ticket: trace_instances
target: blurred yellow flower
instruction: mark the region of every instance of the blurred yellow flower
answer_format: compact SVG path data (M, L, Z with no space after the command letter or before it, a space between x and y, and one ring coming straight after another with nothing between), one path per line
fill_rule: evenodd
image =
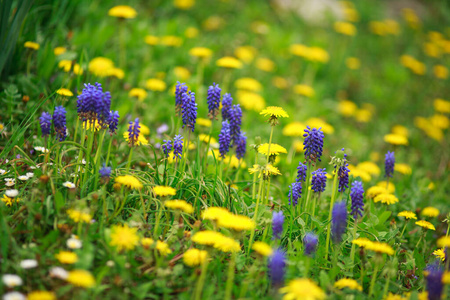
M162 241L159 241L159 239L156 243L156 248L160 254L160 255L165 256L166 256L171 253L172 253L172 250L170 249L168 244Z
M276 76L272 78L272 83L276 88L281 89L286 89L288 86L288 82L285 78L278 76Z
M55 300L57 299L55 293L50 291L44 291L38 290L40 291L32 291L29 293L27 295L26 299L28 300ZM25 299L24 297L19 297L16 299ZM10 299L15 299L13 298L12 298Z
M110 16L127 19L132 19L136 17L137 13L135 9L129 6L125 5L118 5L120 6L115 6L111 8L108 12L109 17Z
M138 245L139 241L139 237L137 234L137 228L131 228L126 224L124 225L112 225L111 230L110 236L111 240L109 243L110 246L116 247L118 251L127 250L132 250Z
M351 23L338 21L334 23L334 30L338 33L345 35L352 36L356 35L357 30L355 26Z
M397 21L390 19L386 19L385 21L384 19L385 29L385 30L387 34L398 35L400 34L400 27Z
M371 177L370 173L362 169L360 169L351 165L348 165L350 171L349 174L355 178L360 177L362 181L367 182L371 181L372 177Z
M346 117L348 117L353 116L356 112L358 108L356 104L354 102L347 100L341 100L338 105L338 109L339 113Z
M358 22L360 18L359 15L358 11L351 7L344 7L343 13L344 11L344 16L345 20L349 21L350 22Z
M255 21L251 23L250 26L251 29L254 33L263 35L268 33L270 29L269 25L265 22L261 21Z
M436 217L438 216L440 212L437 208L429 206L430 207L426 207L422 210L421 215L428 217Z
M187 38L192 39L198 36L199 32L199 30L197 28L193 27L189 27L185 30L184 34Z
M333 134L334 132L334 127L329 124L323 120L319 118L310 118L304 123L307 125L311 127L312 128L319 128L321 127L323 132L326 134Z
M415 12L410 8L404 8L403 7L402 12L403 17L410 27L414 29L418 29L420 27L421 23L419 18Z
M69 89L63 88L61 88L57 90L56 93L60 95L69 97L73 96L73 94Z
M66 48L64 47L55 47L54 50L54 55L57 56L58 56L66 52Z
M111 71L114 67L114 65L113 61L107 58L103 57L96 57L89 62L88 69L90 72L99 77L105 77L110 76L111 72Z
M239 242L231 238L223 236L223 237L216 240L213 246L217 249L223 252L239 252L241 249Z
M397 216L401 217L405 217L407 219L417 219L416 214L414 212L408 211L403 211L399 213L398 214Z
M193 248L191 248L184 253L183 258L183 262L188 266L192 267L196 266L201 265L205 262L208 256L208 255L207 251Z
M60 263L65 264L73 264L77 262L78 261L78 257L76 253L68 251L60 251L59 253L55 255L55 257Z
M445 247L450 248L450 236L443 236L437 240L437 245L440 247Z
M367 244L366 249L369 250L379 253L384 253L389 255L393 255L395 252L392 247L388 244L383 242L372 242Z
M212 50L208 48L202 47L194 47L189 50L189 54L192 56L203 58L208 58L212 56Z
M203 118L198 118L196 122L196 124L198 124L200 126L209 127L207 128L211 127L212 123L213 122L209 119Z
M254 79L253 78L245 77L246 78L241 78L236 80L234 84L237 89L245 90L253 92L258 92L262 90L262 86L261 83Z
M142 103L147 96L147 91L141 88L133 88L129 91L128 95L129 97L133 97L137 98Z
M235 58L233 57L227 56L221 58L216 61L216 65L220 67L230 68L235 69L241 69L242 67L242 62Z
M299 300L303 299L312 300L322 300L326 298L326 295L320 287L315 283L312 280L303 278L298 278L300 279L295 279L290 281L287 286L283 287L284 288L279 289L279 293L284 294L283 299L286 300Z
M358 109L355 114L355 117L356 121L363 123L366 123L370 121L372 116L372 112L370 110L366 109Z
M355 290L362 291L362 287L356 280L348 278L342 278L334 283L334 287L340 289L348 288L352 290Z
M286 136L302 137L305 132L304 131L304 130L306 127L303 123L295 121L290 123L283 128L282 134Z
M144 136L144 134L139 134L138 139L135 145L137 146L144 145L148 145L148 141ZM129 132L127 131L123 133L124 140L125 139L129 144L130 139L129 138Z
M158 37L151 35L147 35L145 38L145 43L149 45L157 45L159 42L159 37Z
M165 90L166 90L166 83L160 79L155 78L151 78L146 81L146 88L152 91L156 91L161 92Z
M223 216L228 214L230 213L226 208L220 207L210 207L202 211L202 217L203 219L212 220L217 220Z
M396 163L394 167L394 170L400 173L405 175L409 175L412 174L412 170L410 166L408 164L400 163Z
M189 10L191 8L195 5L195 0L174 0L174 6L179 9L185 10Z
M285 148L280 145L273 143L271 143L270 146L270 155L278 155L281 153L287 153L287 152L286 148ZM260 153L267 156L268 154L269 156L269 145L268 143L264 143L258 147L258 153Z
M257 52L257 51L254 47L250 46L243 46L236 48L234 52L235 56L240 60L245 63L248 64L252 62Z
M154 191L155 195L163 197L168 196L174 196L176 193L176 189L173 188L169 186L154 186L153 189L153 193Z
M289 116L285 110L281 107L274 106L271 106L267 107L260 112L260 115L274 117L278 118L281 117L288 118Z
M136 189L138 190L142 188L143 186L143 184L135 177L131 175L121 175L123 176L118 176L115 178L115 182L126 186L131 189Z
M290 46L290 52L295 55L298 56L302 57L310 61L313 61L325 63L329 61L329 55L327 51L321 48L317 47L308 47L304 45L298 44L294 44Z
M433 71L436 78L441 79L447 79L449 74L448 68L442 65L436 65L433 67Z
M165 46L172 47L180 47L183 41L180 37L169 35L171 36L164 36L160 38L160 44Z
M351 69L352 70L356 70L360 68L361 64L360 60L358 58L354 57L350 57L346 59L346 64L347 68Z
M392 134L388 134L384 136L384 141L390 144L395 145L408 145L408 140L404 135Z
M397 203L399 201L397 197L391 194L385 193L383 193L376 196L375 195L374 201L375 203L380 202L384 204L391 205Z
M271 256L273 252L273 249L267 244L263 242L257 241L253 244L252 249L258 253L263 256Z
M394 193L395 191L395 185L391 182L390 181L387 185L387 182L386 181L382 181L377 183L377 186L383 187L383 188L387 189L387 193Z
M374 198L379 195L388 193L388 192L385 187L379 186L371 186L366 192L366 196L369 198Z
M154 240L150 238L145 237L141 239L141 243L144 248L147 249L154 244Z
M244 91L238 91L237 93L237 97L238 101L241 105L241 106L247 110L253 110L258 112L262 110L265 106L265 101L262 96L256 93Z
M220 29L225 23L225 20L219 16L214 15L209 17L202 23L203 28L204 28L209 31L212 31Z
M443 131L438 127L434 126L430 121L425 118L421 117L416 117L414 120L414 125L422 130L430 137L438 141L441 141L444 137Z
M75 269L75 270L70 271L66 280L73 285L84 288L90 288L94 286L96 284L94 276L88 271L84 270Z
M437 58L441 57L442 54L441 50L438 45L428 42L423 44L423 49L426 55L430 57Z
M228 229L232 229L236 231L251 230L255 228L256 226L255 222L250 218L246 216L241 215L237 215L230 213L226 214L224 214L218 218L217 223L218 227L223 227Z
M415 223L415 224L426 229L435 230L435 229L434 225L429 222L428 222L424 220L420 220L416 222Z
M182 80L186 80L190 78L191 77L191 73L190 72L187 68L179 66L176 66L174 69L174 75L178 78Z
M194 212L193 206L185 201L183 200L168 200L164 202L164 206L176 210L180 210L186 213L191 214Z
M242 168L246 168L246 164L244 160L243 162L243 159L239 159L235 156L237 155L227 155L223 160L225 166L229 166L231 168L235 169L239 167L239 166Z
M405 126L399 125L395 125L391 130L391 131L393 134L402 135L406 137L410 136L409 135L409 131Z
M256 61L256 68L266 72L272 72L275 68L275 63L271 60L267 58L258 58Z
M429 118L429 120L432 125L433 126L441 129L445 129L449 128L450 122L450 121L447 116L438 114L436 114Z
M216 241L225 237L224 235L218 232L207 230L205 231L200 231L194 234L191 238L191 239L194 243L202 245L213 246L216 242Z
M381 172L380 168L374 163L370 161L365 161L360 163L355 167L358 169L363 170L367 172L372 175L379 176Z
M125 75L124 71L122 69L118 68L113 68L111 69L110 70L108 76L110 76L115 77L119 79L123 79Z
M354 240L353 239L352 243L358 245L360 247L364 248L368 246L368 245L372 243L373 242L366 238L358 238Z
M311 86L304 84L298 84L293 87L295 93L301 95L308 97L313 97L315 94L314 90Z
M77 223L81 222L90 223L92 219L92 217L90 214L83 211L71 209L68 209L66 212L70 219Z
M24 47L27 48L35 50L37 50L41 47L40 46L38 43L30 41L28 41L24 43Z

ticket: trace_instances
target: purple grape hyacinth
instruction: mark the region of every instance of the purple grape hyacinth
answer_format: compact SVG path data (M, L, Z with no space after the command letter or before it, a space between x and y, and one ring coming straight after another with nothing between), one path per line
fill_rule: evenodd
M83 89L81 94L77 98L77 112L80 119L84 121L89 121L92 125L94 122L96 118L98 122L105 129L108 125L108 120L110 116L111 96L109 92L104 92L100 83L95 83L95 85L88 84L84 84L85 88Z
M236 146L236 157L239 159L243 158L245 156L246 152L247 136L246 138L245 132L241 132L241 133L238 138L238 139L235 144Z
M342 239L342 236L346 229L347 225L347 209L345 201L340 201L342 202L336 202L333 207L332 213L331 226L331 230L332 238L335 243L340 243Z
M273 285L279 285L283 283L284 279L286 262L285 261L285 252L279 249L276 249L271 256L270 256L268 265L269 267L269 276L271 281Z
M393 175L395 163L395 154L394 152L390 152L388 151L385 156L385 177L392 177Z
M111 174L112 169L111 167L107 167L105 163L104 163L102 168L100 168L99 173L102 178L109 178Z
M318 129L314 128L312 129L307 125L307 129L303 130L305 131L304 137L305 137L303 145L304 145L305 155L306 160L312 162L316 162L316 160L321 161L321 159L323 148L323 142L324 134L321 129L321 127Z
M172 150L172 141L170 140L163 140L164 144L162 145L162 149L165 156L165 157L169 157L169 155Z
M315 234L311 232L307 233L306 233L303 239L304 250L304 254L308 256L313 256L316 251L316 250L318 243L318 236Z
M176 113L179 114L181 110L182 102L182 95L188 91L188 87L184 84L186 83L180 83L178 80L176 85L175 92L175 99Z
M297 175L296 182L304 182L306 180L307 170L307 166L301 162L299 162L299 164L297 168Z
M276 239L280 239L283 231L283 226L285 217L284 216L283 211L276 212L274 211L273 213L272 220L273 238Z
M431 300L438 300L442 299L443 284L442 283L443 270L439 263L435 263L428 265L425 270L429 273L426 277L428 295L428 299Z
M239 104L235 105L233 105L229 112L230 129L231 133L231 138L233 145L236 143L241 131L242 117L242 111Z
M358 217L362 217L364 209L364 201L363 203L364 195L364 191L363 186L361 181L355 181L352 183L350 195L352 201L351 208L351 213L356 221Z
M338 191L341 192L345 192L346 188L348 188L349 180L349 173L350 171L348 167L349 164L347 163L343 166L339 167L338 172L339 183L338 184Z
M173 155L174 153L173 159L179 158L180 159L181 159L183 151L183 137L180 135L175 135L174 139L173 140Z
M40 126L42 134L42 136L48 136L50 133L51 129L51 125L52 117L49 113L45 112L42 112L40 119L39 117L40 122Z
M298 204L298 200L301 196L302 192L302 183L300 182L295 182L291 184L289 188L289 192L288 196L289 204L290 205L296 206Z
M110 111L108 121L109 126L109 131L110 135L111 135L115 134L117 129L120 116L119 115L118 111Z
M67 133L66 122L66 111L64 107L62 106L56 106L53 115L53 124L55 129L56 135L56 136L59 140L60 141L64 141L66 137Z
M223 96L222 103L222 121L229 120L230 114L230 110L232 106L232 102L233 100L230 94L229 93L225 93Z
M195 101L195 93L193 92L187 92L182 94L182 114L183 128L186 126L191 129L192 132L194 132L197 115L197 104Z
M132 147L133 146L137 145L140 132L140 129L139 118L136 118L134 122L129 121L129 126L128 130L129 136L129 143Z
M326 173L325 168L321 169L320 168L317 170L312 172L312 179L311 183L312 185L311 189L315 192L318 193L320 193L324 191L326 186L326 182L327 178L326 177Z
M213 83L213 85L209 87L207 95L207 101L209 113L209 117L211 120L217 117L218 112L219 114L220 101L221 93L221 89L218 84Z
M230 125L228 121L223 121L222 123L222 127L221 131L219 135L219 148L220 156L225 159L225 156L229 151L231 139Z

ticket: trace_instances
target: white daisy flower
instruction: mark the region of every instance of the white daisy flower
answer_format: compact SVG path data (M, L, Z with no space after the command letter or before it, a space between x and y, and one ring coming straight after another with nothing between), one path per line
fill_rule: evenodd
M6 274L2 276L2 280L5 285L10 288L22 285L23 283L22 279L17 275L13 274Z
M5 300L26 300L26 299L25 295L21 294L20 292L14 291L12 292L11 292L4 294L2 299Z
M29 179L30 178L34 177L34 173L31 172L27 172L26 175Z
M76 187L74 183L67 181L63 183L63 186L71 189Z
M20 262L20 266L24 269L29 269L37 267L38 265L37 261L33 259L25 259L27 260L23 260Z
M68 276L68 272L64 269L60 267L52 267L49 272L50 274L50 276L66 280Z
M19 193L20 192L16 189L12 189L10 190L6 190L5 192L6 196L10 197L8 198L13 198L17 196Z
M15 179L11 178L5 178L5 185L9 187L12 186L14 186L15 182Z
M29 179L28 176L24 175L22 175L17 178L20 180L25 181Z
M86 161L83 157L82 162L82 164L86 165Z
M68 239L66 243L67 247L71 249L80 249L82 246L82 241L76 238L72 237L73 238Z
M7 173L7 171L3 169L0 169L0 175L3 175Z

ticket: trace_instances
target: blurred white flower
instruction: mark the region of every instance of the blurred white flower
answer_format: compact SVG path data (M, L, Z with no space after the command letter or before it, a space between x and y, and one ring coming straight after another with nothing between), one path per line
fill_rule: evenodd
M3 169L0 169L0 175L4 175L7 171Z
M20 262L20 266L24 269L29 269L37 267L38 265L37 261L33 259L25 259L27 260L23 260Z
M107 266L109 267L113 267L115 265L114 261L110 260L109 259L106 263Z
M65 182L64 181L63 186L71 189L76 187L74 183L67 181L68 182Z
M4 294L2 299L5 300L26 300L26 299L25 295L21 294L20 292L14 291L12 292L11 292Z
M66 280L68 276L68 272L64 269L60 267L52 267L49 272L50 274L50 276Z
M34 177L34 173L31 172L27 172L26 175L29 179L30 178Z
M28 176L24 175L22 175L17 178L20 180L25 181L29 179Z
M33 148L35 149L35 150L40 152L47 153L49 152L49 149L47 149L44 147L37 146Z
M6 178L4 179L5 181L5 185L9 187L12 186L16 185L15 184L15 179L11 178Z
M6 274L2 276L2 280L5 285L10 288L22 285L23 283L22 279L17 275L13 274Z
M66 243L67 247L71 249L80 249L82 246L82 241L76 238L72 237L73 238L68 239Z
M17 196L19 193L20 192L16 189L12 189L10 190L6 190L5 192L6 196L10 197L8 198L13 198Z

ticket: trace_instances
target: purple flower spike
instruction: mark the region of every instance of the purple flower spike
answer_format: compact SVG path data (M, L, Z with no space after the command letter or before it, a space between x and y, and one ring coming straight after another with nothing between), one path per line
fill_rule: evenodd
M221 89L218 84L213 83L213 85L209 87L207 95L207 101L209 113L209 117L211 120L215 118L216 118L217 115L219 111L221 93Z
M183 129L186 125L189 129L190 127L193 133L194 132L197 115L197 105L195 101L195 93L191 92L187 92L187 93L182 94L182 113Z
M385 177L389 177L388 178L393 176L395 161L395 157L394 152L390 152L388 151L385 156Z
M245 132L241 132L241 133L238 138L238 139L235 144L236 146L236 157L239 159L243 158L245 156L246 152L247 137L245 136Z
M59 140L60 141L64 141L66 137L67 133L66 124L66 111L64 107L62 106L56 106L53 115L53 124L56 132L56 136Z
M118 127L119 117L120 117L118 111L110 111L109 115L108 122L109 131L111 135L116 133L117 127Z
M313 256L313 255L316 251L316 250L318 243L318 236L315 234L311 232L307 233L306 233L303 239L304 250L304 254L308 256Z
M230 94L228 93L227 93L223 95L222 104L222 121L229 120L230 114L230 110L232 106L232 102L233 100Z
M312 175L312 188L311 188L314 192L319 193L324 191L326 186L326 171L325 167L324 169L319 169L311 173Z
M312 129L307 125L307 129L303 130L305 131L304 137L305 137L303 145L304 145L305 155L306 160L313 162L316 162L317 158L321 162L321 158L323 149L323 141L324 135L320 127L319 129L314 128Z
M235 142L236 143L241 131L242 117L242 111L239 104L235 105L233 105L229 112L230 129L231 133L231 138L234 146Z
M231 142L230 125L227 120L222 122L222 127L221 131L219 135L219 149L220 155L223 159L228 152L229 152L230 142Z
M352 184L350 195L352 201L351 208L352 209L351 213L356 221L358 217L362 217L364 209L364 201L363 203L364 195L364 191L363 186L361 181L354 181Z
M184 84L186 83L181 83L177 81L175 92L175 103L177 115L181 111L182 101L182 95L188 91L188 87Z
M172 150L172 141L170 140L163 140L164 144L162 145L162 149L165 156L165 157L169 157L169 154Z
M338 172L338 176L339 180L338 189L339 192L343 192L348 188L349 180L349 174L350 170L348 168L348 163L343 166L339 167Z
M180 159L181 159L183 151L183 137L180 135L175 135L173 142L173 155L174 153L173 159L179 158Z
M332 212L331 229L332 238L335 243L340 243L342 240L342 236L346 229L347 225L347 209L345 201L341 201L334 204Z
M272 220L273 238L276 239L280 239L283 231L283 225L285 217L284 216L282 211L276 212L274 210Z
M431 300L441 300L442 298L443 285L442 282L443 270L441 266L440 267L438 263L433 263L435 264L431 264L426 267L426 271L428 271L428 275L426 278L428 295L428 299Z
M299 161L299 166L297 168L297 175L296 182L305 182L307 173L307 166L304 164L300 162Z
M112 169L111 167L107 167L104 163L102 168L100 168L99 172L101 177L104 178L109 178L111 174Z
M268 265L269 267L269 276L271 281L273 285L279 285L283 283L284 279L286 262L284 261L286 260L285 256L285 252L279 249L276 249L271 256L270 256Z
M290 185L289 195L288 193L289 205L297 206L296 205L298 204L298 200L301 196L302 192L302 183L300 182L295 182Z
M49 113L45 112L42 112L40 119L39 117L40 122L41 132L42 132L42 136L48 136L50 133L51 129L51 125L52 117Z
M92 125L96 119L100 125L105 129L108 125L108 121L110 114L111 96L109 92L104 93L102 87L100 83L96 83L93 85L89 84L84 84L85 88L83 89L81 94L77 98L77 112L81 120L85 122L89 121Z
M128 130L129 134L129 143L132 147L133 146L137 144L140 132L140 129L139 118L136 118L134 122L129 122L129 126Z

